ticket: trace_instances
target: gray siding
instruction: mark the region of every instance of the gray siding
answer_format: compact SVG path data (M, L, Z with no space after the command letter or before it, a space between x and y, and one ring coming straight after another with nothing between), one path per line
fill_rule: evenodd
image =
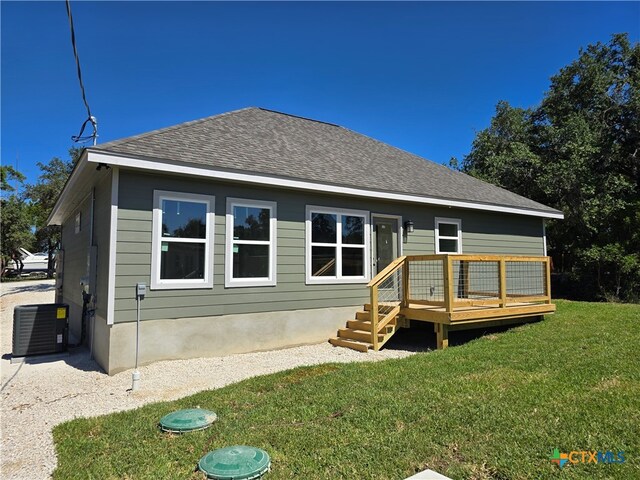
M64 251L64 259L62 293L62 302L69 304L70 329L74 336L79 340L81 328L82 298L80 284L81 278L87 275L87 257L89 248L91 196L87 196L82 202L62 224L61 247ZM75 217L78 211L81 215L81 229L79 233L75 234Z
M62 222L62 230L61 247L64 251L64 268L62 288L62 301L70 305L70 327L73 334L79 339L81 329L82 299L80 283L82 278L89 275L88 262L91 228L91 194L84 198L71 215ZM107 307L108 269L110 218L111 180L111 174L102 177L97 182L95 189L94 223L93 244L97 246L97 256L96 285L90 287L92 292L96 294L96 315L106 319ZM81 212L81 231L75 234L75 217L77 212Z
M153 189L215 195L214 288L210 289L149 291L142 304L142 319L160 319L250 313L358 305L367 302L368 292L365 284L305 285L305 206L310 205L367 210L373 213L399 215L414 222L415 230L403 245L404 255L434 253L434 220L435 216L462 218L463 253L493 253L531 255L543 255L541 219L446 208L437 208L401 203L283 190L168 176L121 171L120 177L116 263L115 322L126 322L135 320L135 283L141 281L150 283ZM227 196L277 202L278 223L277 240L277 287L224 288L225 220Z

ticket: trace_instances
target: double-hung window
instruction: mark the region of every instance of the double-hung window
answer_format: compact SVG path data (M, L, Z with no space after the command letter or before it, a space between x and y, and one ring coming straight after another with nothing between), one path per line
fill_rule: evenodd
M458 254L462 253L462 240L461 221L460 219L436 217L435 220L435 250L436 254L451 253Z
M307 206L306 213L306 280L307 284L322 283L362 283L368 281L370 273L369 260L369 212L356 210L348 210L311 206Z
M155 190L154 195L151 278L151 289L211 288L213 284L213 259L214 213L215 198L212 196Z
M276 243L277 223L276 202L227 198L226 231L225 282L225 287L248 286L271 286L276 285Z

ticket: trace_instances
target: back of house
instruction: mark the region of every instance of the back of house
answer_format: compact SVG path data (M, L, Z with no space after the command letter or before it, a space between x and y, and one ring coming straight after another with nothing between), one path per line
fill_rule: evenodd
M148 291L140 303L141 329L140 362L248 352L325 341L370 299L367 283L400 256L439 254L494 254L520 256L546 256L544 219L563 217L561 212L339 126L258 108L247 108L91 147L83 152L48 221L62 226L61 254L58 263L57 300L70 304L71 333L90 345L98 362L110 374L134 366L137 302L135 285L143 281ZM95 311L93 319L82 311Z

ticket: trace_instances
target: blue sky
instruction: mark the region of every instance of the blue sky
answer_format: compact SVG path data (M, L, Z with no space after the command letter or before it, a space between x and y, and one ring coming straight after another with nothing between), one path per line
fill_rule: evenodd
M635 43L640 37L640 2L451 3L350 3L72 2L78 46L89 104L99 123L99 143L243 107L258 106L339 124L437 162L447 163L450 157L468 154L475 132L487 127L499 99L524 107L539 104L553 74L577 57L579 48L591 43L608 41L614 32L628 32ZM33 183L38 177L37 161L45 162L55 155L64 158L86 116L76 75L64 2L1 2L2 164L16 165Z

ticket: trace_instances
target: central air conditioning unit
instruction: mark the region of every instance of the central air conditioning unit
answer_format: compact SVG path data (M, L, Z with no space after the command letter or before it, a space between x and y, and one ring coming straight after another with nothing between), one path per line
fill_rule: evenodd
M67 304L36 304L34 305L23 305L14 307L13 340L12 356L17 357L64 352L68 349L68 330L69 308Z

